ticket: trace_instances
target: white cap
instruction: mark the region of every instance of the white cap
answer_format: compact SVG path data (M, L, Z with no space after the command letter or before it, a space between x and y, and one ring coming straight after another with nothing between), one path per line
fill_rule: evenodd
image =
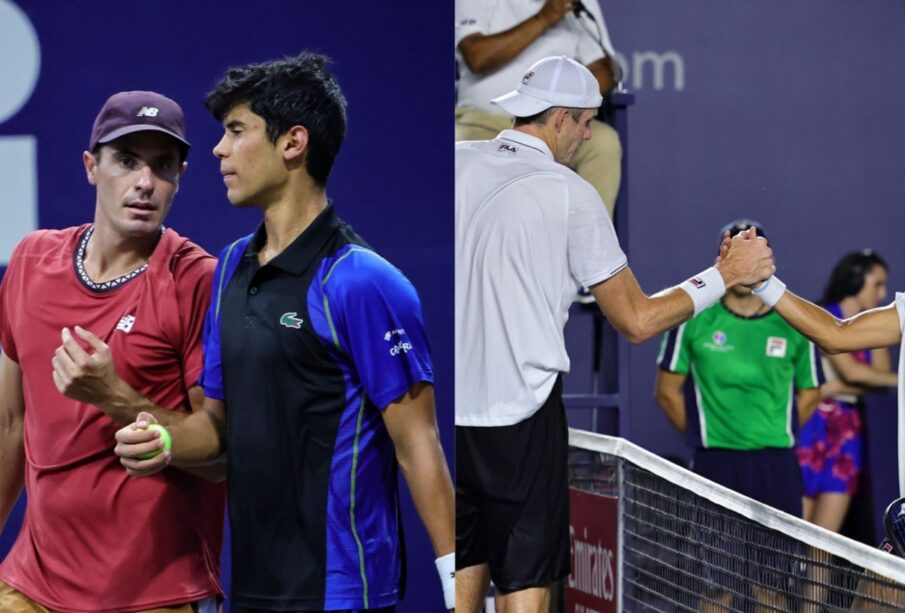
M599 83L590 71L582 64L564 56L544 58L532 65L523 76L520 84L516 90L494 99L490 101L515 117L530 117L553 107L560 107L584 109L600 108L603 100L599 90Z

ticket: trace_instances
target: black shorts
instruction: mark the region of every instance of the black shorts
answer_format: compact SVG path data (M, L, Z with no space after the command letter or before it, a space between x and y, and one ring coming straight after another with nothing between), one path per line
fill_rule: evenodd
M547 401L531 418L511 426L497 427L456 427L456 569L487 563L497 591L505 593L547 585L570 574L568 484L568 433L562 397L562 385L560 377Z
M803 486L800 467L794 449L790 448L767 448L755 450L707 449L695 449L693 460L693 472L753 499L800 518L803 516L802 506Z

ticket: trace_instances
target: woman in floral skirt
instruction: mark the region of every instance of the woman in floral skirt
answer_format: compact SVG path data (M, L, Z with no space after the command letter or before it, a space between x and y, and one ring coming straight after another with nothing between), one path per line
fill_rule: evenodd
M888 351L884 348L853 353L822 356L827 383L821 389L823 397L817 409L801 430L797 452L803 478L805 495L803 503L804 519L836 532L840 529L852 498L857 489L862 459L861 414L858 407L860 394L870 388L897 385L897 376L891 369ZM841 320L875 307L886 298L887 263L874 252L863 250L846 254L834 268L820 304Z

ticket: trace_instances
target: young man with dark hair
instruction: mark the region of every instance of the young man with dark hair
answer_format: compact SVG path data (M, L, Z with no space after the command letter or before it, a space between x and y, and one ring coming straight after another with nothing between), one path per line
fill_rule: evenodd
M97 116L83 160L88 182L96 188L95 223L59 230L39 230L26 236L15 251L0 288L0 527L4 523L24 483L28 496L25 520L17 540L0 567L0 611L141 611L166 609L173 612L215 611L221 594L218 582L224 501L223 487L172 469L144 481L127 478L111 450L114 432L142 412L164 424L200 406L203 396L198 380L203 366L201 340L215 260L197 246L162 226L178 189L188 151L182 110L174 101L154 92L132 91L111 96Z
M379 256L337 216L324 188L345 132L345 101L322 56L304 53L297 57L231 69L205 101L225 129L215 149L232 205L260 207L265 218L258 230L223 249L215 276L214 299L206 322L204 388L208 415L193 416L170 428L173 450L149 462L136 459L160 443L143 429L145 418L117 433L123 464L135 474L153 473L167 463L206 461L226 449L233 556L232 610L392 610L402 595L403 549L396 481L397 459L434 547L448 607L453 608L453 490L437 431L432 383L433 375L418 295L403 274Z

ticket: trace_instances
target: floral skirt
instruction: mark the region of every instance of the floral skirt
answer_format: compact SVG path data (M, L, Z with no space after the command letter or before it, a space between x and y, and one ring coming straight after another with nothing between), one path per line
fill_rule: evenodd
M796 450L804 484L804 494L810 498L826 492L833 492L854 495L857 490L862 461L861 417L856 407L844 402L825 398L801 430Z

